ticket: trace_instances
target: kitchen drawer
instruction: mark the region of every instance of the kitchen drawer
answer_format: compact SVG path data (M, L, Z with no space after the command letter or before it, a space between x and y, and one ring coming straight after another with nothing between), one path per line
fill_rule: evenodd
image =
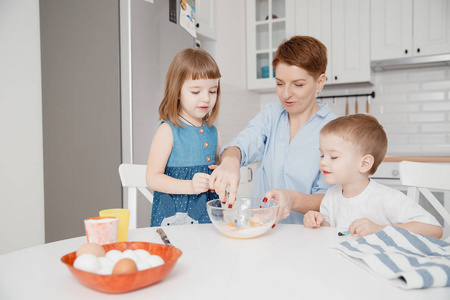
M252 192L252 188L254 176L256 169L257 163L254 163L247 166L243 167L240 168L240 182L238 190L237 197L250 197Z

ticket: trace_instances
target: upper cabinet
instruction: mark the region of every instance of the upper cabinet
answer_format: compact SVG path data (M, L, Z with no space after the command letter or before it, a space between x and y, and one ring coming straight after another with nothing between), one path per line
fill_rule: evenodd
M328 61L326 76L327 76L327 84L336 84L360 82L369 82L371 73L370 66L370 5L369 0L300 0L296 2L296 30L295 34L312 36L318 39L327 47Z
M322 42L327 47L327 57L328 63L326 72L327 84L332 81L332 75L331 68L332 60L331 53L332 35L331 30L332 26L331 13L331 0L300 0L296 2L296 17L295 30L296 34L301 35L313 36Z
M370 55L370 5L369 0L333 0L331 7L331 45L329 49L331 60L328 65L331 72L331 77L328 83L339 84L346 83L367 82L371 81Z
M294 1L286 0L247 0L247 68L248 88L264 91L275 87L274 72L271 63L274 53L281 42L295 35L307 35L315 37L325 44L328 51L327 84L338 84L370 81L370 0L298 0Z
M205 37L212 40L216 40L216 0L195 0L196 14L196 33L201 37Z
M371 7L372 37L372 50L371 59L375 61L380 60L432 55L450 53L450 1L446 0L371 0Z
M294 34L295 20L295 4L293 0L247 0L247 85L249 90L267 90L275 88L274 71L271 62L278 45L290 37Z

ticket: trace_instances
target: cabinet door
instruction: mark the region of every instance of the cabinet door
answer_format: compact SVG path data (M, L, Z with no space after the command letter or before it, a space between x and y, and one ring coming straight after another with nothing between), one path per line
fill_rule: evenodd
M216 37L216 0L195 0L196 13L196 17L197 27L196 31L198 35L206 37L215 41Z
M257 165L257 162L244 167L240 167L240 181L238 190L237 195L238 198L245 197L251 197L252 193L252 191L253 181Z
M406 57L413 56L413 47L412 34L413 36L412 20L413 0L377 0L371 2L371 60L381 60Z
M274 72L272 65L272 58L279 44L291 37L294 32L295 12L295 5L293 0L247 0L247 86L249 90L270 91L274 91L275 87Z
M332 13L332 25L331 29L332 33L332 70L331 83L345 83L370 81L370 17L369 8L370 10L369 0L333 0L331 9Z
M314 37L321 41L327 48L327 59L328 61L326 75L328 82L331 77L332 59L331 55L332 51L331 38L331 0L298 0L296 3L296 12L295 16L296 22L296 29L295 33L298 35L305 35Z
M450 53L450 1L446 0L435 0L431 1L427 0L414 0L414 55L428 55Z

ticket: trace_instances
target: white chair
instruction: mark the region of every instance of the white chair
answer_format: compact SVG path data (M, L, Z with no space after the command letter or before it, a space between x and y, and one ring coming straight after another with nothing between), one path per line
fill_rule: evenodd
M121 181L123 187L128 189L127 198L127 205L124 206L130 210L129 228L134 230L137 226L137 190L139 190L146 198L150 203L153 203L153 196L151 191L147 188L146 181L146 165L128 164L121 164L119 167L119 173Z
M413 199L418 203L420 193L422 193L425 197L441 216L446 224L444 224L444 239L447 235L446 234L449 228L450 222L450 213L446 209L430 191L429 189L447 191L448 196L450 193L450 164L423 163L406 161L401 161L399 165L400 180L402 185L408 186L407 196Z

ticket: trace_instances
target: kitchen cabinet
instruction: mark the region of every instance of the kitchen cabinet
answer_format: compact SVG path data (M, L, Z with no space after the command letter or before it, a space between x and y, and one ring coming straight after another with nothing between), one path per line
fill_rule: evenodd
M371 0L371 7L372 51L371 60L382 60L432 55L450 53L450 2L447 0L435 0L431 1L425 0Z
M238 198L245 197L251 197L252 191L253 181L257 166L258 162L256 162L240 168L240 181L238 190L237 195Z
M327 84L330 83L331 76L331 60L332 62L331 52L331 0L300 0L296 2L296 17L295 30L296 34L312 36L321 41L327 48L328 63L326 72Z
M275 86L274 71L271 63L274 54L279 44L294 35L295 15L295 4L293 0L247 0L247 88L250 90L274 90Z
M195 0L196 14L196 32L199 37L206 37L207 39L216 40L216 6L216 0Z
M328 59L327 74L327 84L339 84L346 83L367 82L371 80L370 59L370 5L369 0L301 0L296 1L295 16L296 21L295 28L295 34L312 36L320 40L327 48Z

